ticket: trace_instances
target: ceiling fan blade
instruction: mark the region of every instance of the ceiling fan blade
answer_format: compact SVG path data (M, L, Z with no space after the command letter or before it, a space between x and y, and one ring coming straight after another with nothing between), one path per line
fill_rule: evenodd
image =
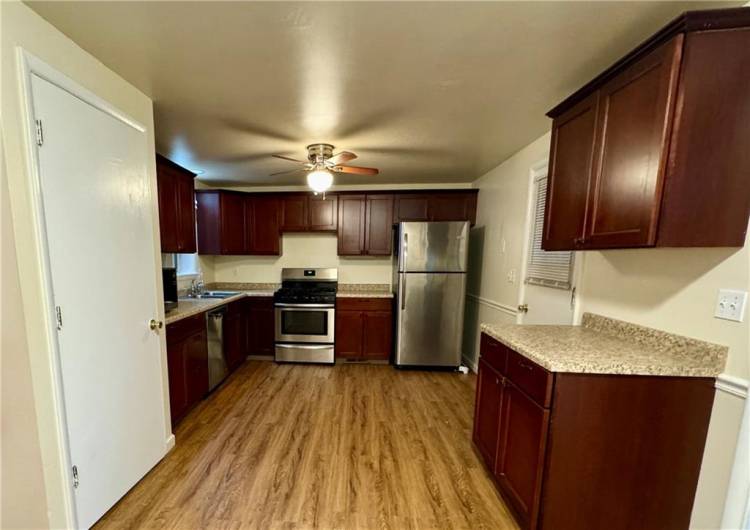
M293 173L307 170L304 168L298 168L296 169L278 172L272 173L268 175L270 176L275 176L280 175Z
M343 151L334 155L329 159L325 161L328 162L336 166L347 162L356 159L357 155L351 152Z
M306 160L302 160L289 157L283 155L273 154L273 157L293 162L304 164L308 163L308 161Z
M375 175L379 173L379 170L375 168L360 167L352 166L336 166L332 168L334 172L344 173L364 175Z

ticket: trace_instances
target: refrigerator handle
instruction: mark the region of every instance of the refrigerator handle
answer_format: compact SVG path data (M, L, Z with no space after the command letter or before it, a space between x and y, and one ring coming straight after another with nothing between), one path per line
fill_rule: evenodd
M406 273L402 273L402 280L403 281L399 282L401 286L401 309L402 311L406 308L405 307L406 283L407 275Z
M406 263L408 247L408 233L404 233L403 236L403 245L402 258L403 260L402 265L405 271L406 269Z

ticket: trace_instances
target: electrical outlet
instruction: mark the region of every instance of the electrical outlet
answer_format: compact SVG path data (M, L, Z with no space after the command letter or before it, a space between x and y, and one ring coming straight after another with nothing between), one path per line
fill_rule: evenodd
M745 308L747 300L747 291L720 289L715 312L716 318L742 322L744 318Z

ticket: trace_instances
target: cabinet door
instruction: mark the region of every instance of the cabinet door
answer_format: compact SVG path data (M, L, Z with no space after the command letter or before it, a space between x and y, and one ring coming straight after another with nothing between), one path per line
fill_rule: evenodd
M244 300L231 303L223 320L223 334L224 352L228 367L230 372L239 367L244 361L247 355L246 350L246 328L247 321L244 309Z
M280 206L279 199L274 196L253 196L246 198L246 214L247 224L246 228L248 253L262 255L280 255Z
M249 355L263 355L270 356L274 355L275 346L274 345L275 317L272 297L259 297L257 298L247 298L247 305L247 351Z
M389 311L367 311L363 313L363 328L362 351L363 357L373 360L387 360L390 358L392 346L392 313Z
M547 192L542 246L544 250L566 250L578 248L582 243L584 233L588 196L594 157L599 96L597 91L553 121L547 187Z
M245 197L239 194L222 192L220 196L220 216L221 250L221 254L245 254L247 251L247 245L245 229L246 225L245 216Z
M474 194L461 193L439 194L430 195L428 202L428 216L430 221L462 221L471 220L471 199Z
M361 358L363 354L363 336L364 314L362 311L336 310L335 348L336 356L344 358Z
M495 467L495 474L502 489L524 523L522 527L535 528L539 505L539 498L549 420L549 410L541 407L506 379L503 393L501 429Z
M368 195L366 199L365 240L365 253L369 255L383 255L387 256L391 255L393 236L393 195Z
M402 195L397 195L395 199L395 222L408 221L429 221L428 210L428 195L404 194Z
M187 377L187 372L186 363L187 357L185 353L187 342L183 337L177 340L170 339L169 332L167 338L168 381L169 391L170 410L172 426L175 426L188 410Z
M364 237L365 239L365 217L366 203L364 195L339 195L338 214L338 255L363 255L365 251Z
M188 408L191 408L203 399L208 392L208 362L207 339L207 331L204 329L190 335L185 341L184 349L187 384L187 396Z
M495 469L496 458L501 418L501 407L503 396L502 376L492 369L490 365L480 358L477 381L473 435L473 440L491 471Z
M655 244L659 210L668 149L683 37L679 35L648 55L607 83L600 91L597 162L589 206L590 216L583 246L591 248L651 246Z
M195 218L196 214L193 177L190 175L184 175L177 178L178 184L177 191L179 208L178 225L178 247L180 253L194 253L197 251L196 240L196 225Z
M168 253L179 252L179 234L178 221L179 217L178 190L179 180L169 168L166 168L157 162L157 181L161 251L161 253Z
M285 232L293 232L306 231L308 228L308 195L303 194L297 195L285 195L281 203L282 209L281 231Z
M327 195L324 197L321 195L314 195L309 197L308 202L309 221L308 226L310 231L337 231L338 198L336 195Z

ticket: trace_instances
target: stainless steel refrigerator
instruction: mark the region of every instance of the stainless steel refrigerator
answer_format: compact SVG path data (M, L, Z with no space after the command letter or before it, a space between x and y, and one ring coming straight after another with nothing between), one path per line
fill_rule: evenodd
M464 314L469 228L469 222L403 222L398 225L394 258L394 293L397 303L397 311L395 341L395 365L401 367L415 366L434 367L458 367L461 363L461 350Z

